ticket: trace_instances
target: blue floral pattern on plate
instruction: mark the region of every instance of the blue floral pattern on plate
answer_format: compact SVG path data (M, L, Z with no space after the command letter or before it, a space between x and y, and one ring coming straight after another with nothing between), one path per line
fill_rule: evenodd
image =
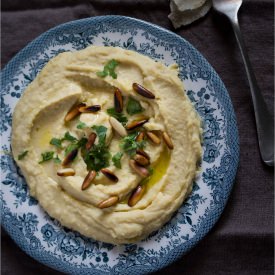
M159 27L136 19L119 16L103 16L74 21L59 26L43 34L31 43L12 59L2 72L1 113L0 135L2 139L1 152L1 172L3 176L1 193L2 225L22 249L37 260L58 270L72 274L142 274L155 271L169 264L185 253L201 239L212 227L222 212L231 190L239 159L238 135L235 116L229 96L223 84L217 74L204 58L187 41L176 35ZM26 183L10 154L10 142L12 114L15 105L25 88L36 76L50 59L62 52L80 50L90 45L100 45L120 47L138 52L168 65L176 62L179 66L179 76L183 80L186 92L202 119L203 127L203 153L201 170L194 184L193 190L187 200L167 224L140 243L117 246L96 241L61 226L59 222L48 216L34 198L30 197Z

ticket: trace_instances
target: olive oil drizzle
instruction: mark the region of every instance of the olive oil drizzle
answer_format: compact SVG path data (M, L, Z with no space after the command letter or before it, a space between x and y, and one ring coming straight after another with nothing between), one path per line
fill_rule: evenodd
M166 173L168 167L170 162L171 155L170 151L165 148L160 157L158 161L153 167L153 174L148 177L149 178L143 179L140 183L140 185L146 185L146 193L151 188L158 182L159 182ZM122 204L127 204L129 196L129 194L125 199L120 202Z

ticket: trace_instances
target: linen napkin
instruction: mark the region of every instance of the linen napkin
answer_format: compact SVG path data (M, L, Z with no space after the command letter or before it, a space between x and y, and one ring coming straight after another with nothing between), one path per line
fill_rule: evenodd
M193 22L206 15L207 13L210 9L212 4L212 0L171 0L170 2L170 6L171 12L168 16L172 23L175 28L178 28L182 26L187 25Z

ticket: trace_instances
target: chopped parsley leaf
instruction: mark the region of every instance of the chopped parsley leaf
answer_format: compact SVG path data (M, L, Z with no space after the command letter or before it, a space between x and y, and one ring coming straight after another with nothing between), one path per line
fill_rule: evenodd
M62 149L63 148L62 145L62 139L54 138L52 138L50 142L50 144L56 146L58 148Z
M77 138L76 138L73 136L67 131L64 136L64 137L60 139L58 138L52 138L50 142L50 144L56 146L58 148L63 149L62 144L62 142L66 140L67 141L72 142L74 143L78 141Z
M107 113L111 116L115 118L124 125L126 125L126 124L128 121L127 117L122 113L120 113L116 112L115 108L109 108L108 110L107 108Z
M102 78L107 76L108 74L108 72L104 70L102 71L97 72L97 76L102 77Z
M97 76L102 77L102 78L108 76L106 75L110 75L113 79L115 79L117 78L117 74L115 73L115 69L118 64L119 63L115 60L113 59L111 60L104 66L103 71L101 71L97 72Z
M66 156L71 152L74 150L79 148L79 147L76 143L72 143L68 145L65 149L65 156Z
M91 129L95 130L99 140L99 144L103 144L105 143L107 128L105 126L99 125L100 126L95 125L91 127L93 128Z
M144 110L139 102L140 101L135 100L133 97L129 97L127 103L126 110L129 115L132 115L140 113L144 111Z
M83 158L87 166L88 171L89 170L93 170L98 171L103 168L109 166L110 153L107 147L99 144L95 144L89 151L86 150L84 151Z
M79 121L79 122L76 127L78 129L83 129L89 127L83 122Z
M20 154L18 156L18 160L22 160L28 153L28 150L24 151Z
M85 137L81 138L81 139L77 141L77 140L70 144L65 148L65 156L66 156L71 152L76 149L80 148L86 145L87 141L87 138L83 138Z
M67 131L62 139L62 141L65 140L73 142L74 141L78 141L76 140L78 139L73 136Z
M82 149L82 155L85 162L88 170L93 170L98 171L103 168L109 166L109 160L111 156L111 155L108 148L106 144L106 135L107 129L106 127L101 125L99 126L95 125L91 128L95 130L98 137L98 144L94 144L90 150L86 150L85 146Z
M122 152L118 152L112 157L112 161L115 166L116 167L120 169L121 169L121 159L123 155L123 154Z
M136 138L139 132L134 132L130 134L122 139L122 141L120 144L120 148L129 155L132 156L135 154L137 149L141 149L144 148L145 144L145 141L138 142L137 143Z
M77 143L78 147L82 147L86 145L87 141L88 141L87 138L82 137Z
M58 155L55 156L57 157L53 158L54 163L58 164L61 163L61 160L60 160Z
M38 163L42 163L50 160L53 159L54 153L53 151L47 151L49 152L45 152L41 154L42 160Z

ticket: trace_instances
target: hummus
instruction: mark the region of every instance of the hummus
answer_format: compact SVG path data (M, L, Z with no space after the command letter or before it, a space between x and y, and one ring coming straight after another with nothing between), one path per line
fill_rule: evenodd
M168 67L147 57L135 52L113 47L92 46L77 52L65 52L50 60L32 83L28 86L14 109L12 131L12 147L14 158L21 169L30 189L30 194L35 197L50 216L57 219L65 226L97 240L115 244L130 243L143 239L166 223L183 202L191 190L202 150L200 138L201 134L200 120L190 101L185 93L175 65Z

